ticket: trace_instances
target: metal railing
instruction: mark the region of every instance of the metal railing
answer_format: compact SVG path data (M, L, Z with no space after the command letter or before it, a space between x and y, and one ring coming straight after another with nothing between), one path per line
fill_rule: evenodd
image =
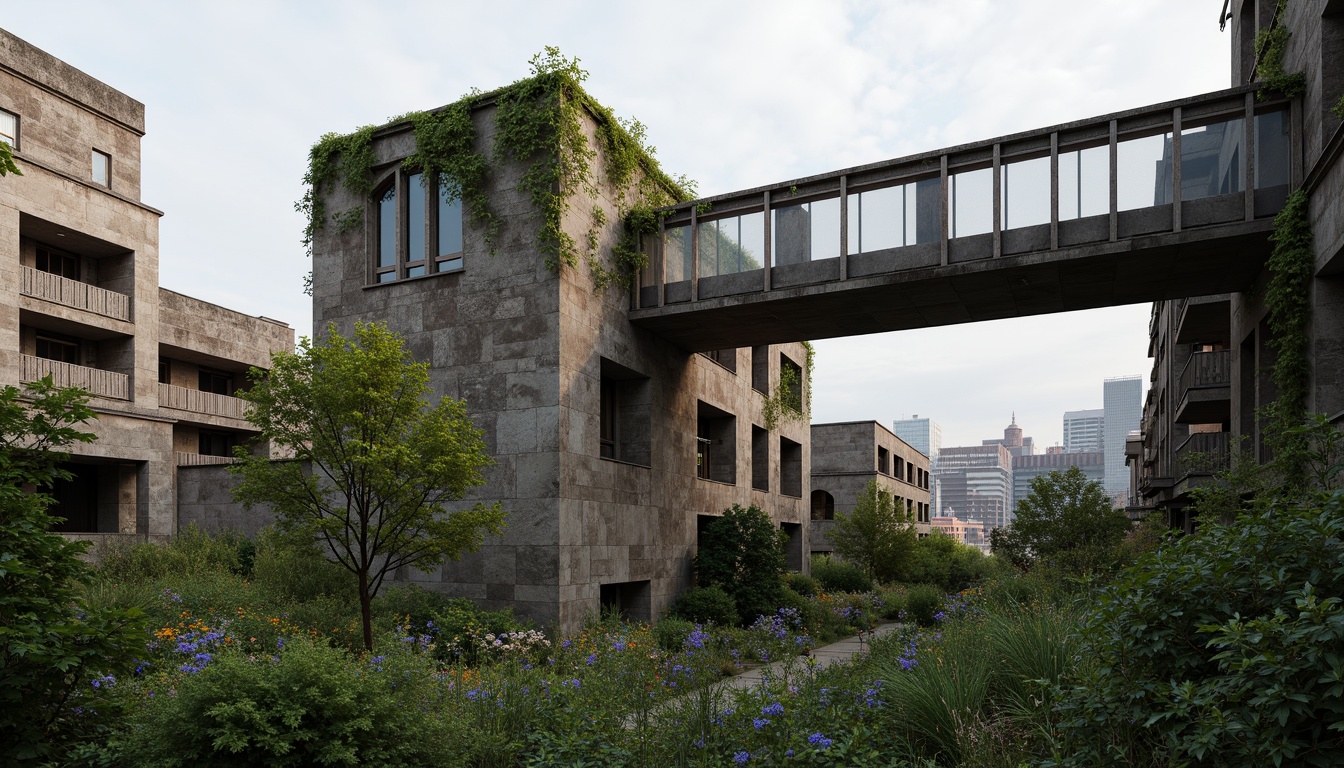
M1191 434L1175 451L1175 460L1181 477L1193 474L1210 474L1228 469L1229 463L1229 433L1225 432Z
M168 384L159 383L159 402L161 407L239 419L246 419L248 414L248 403L240 398L201 391Z
M89 284L24 266L22 270L21 294L86 311L123 321L130 321L130 300L128 296Z
M174 452L176 466L193 466L230 464L235 463L237 459L230 457L207 455L183 452Z
M129 399L129 377L123 374L26 355L22 355L22 381L28 382L40 380L50 374L55 385L61 387L79 387L94 395L125 400Z
M1182 397L1188 389L1229 386L1231 382L1230 349L1218 351L1193 353L1182 369L1179 379L1179 390Z

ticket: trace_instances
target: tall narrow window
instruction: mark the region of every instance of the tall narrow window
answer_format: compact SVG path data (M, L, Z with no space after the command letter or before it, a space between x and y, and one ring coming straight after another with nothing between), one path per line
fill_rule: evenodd
M619 451L617 422L619 417L619 408L616 381L605 377L601 380L600 391L600 454L602 458L613 459L617 458Z
M406 277L423 276L427 271L426 247L427 215L427 198L423 174L416 173L408 176L406 183L407 202L406 211Z
M7 144L14 149L18 150L18 116L6 110L0 109L0 140Z
M109 154L94 149L92 152L92 179L94 183L110 188L110 171L111 159Z
M442 272L461 269L463 265L462 202L445 183L440 182L438 196L437 225L437 271Z
M377 199L378 233L377 247L376 282L389 282L397 279L396 234L396 202L397 198L395 184L388 187Z
M375 282L382 283L439 273L461 270L463 263L463 238L462 205L457 196L458 192L448 181L427 179L422 172L404 174L396 171L383 191L375 195L377 234L373 273ZM403 229L399 239L398 232L399 224Z

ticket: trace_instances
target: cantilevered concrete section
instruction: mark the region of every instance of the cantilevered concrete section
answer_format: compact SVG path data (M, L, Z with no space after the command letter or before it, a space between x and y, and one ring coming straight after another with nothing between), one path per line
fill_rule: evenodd
M700 351L917 328L1248 290L1266 262L1273 217L1302 176L1298 107L1287 101L1256 102L1253 85L701 200L670 208L632 301L631 321L688 350Z

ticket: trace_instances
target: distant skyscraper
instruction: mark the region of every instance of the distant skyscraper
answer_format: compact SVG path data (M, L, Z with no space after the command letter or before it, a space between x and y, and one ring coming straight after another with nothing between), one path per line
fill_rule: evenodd
M1064 453L1102 452L1104 448L1103 434L1105 409L1091 409L1065 412L1063 416Z
M1013 457L1008 448L996 440L988 445L943 448L940 453L937 475L942 495L941 515L982 521L987 528L1003 527L1011 522L1012 478Z
M1044 475L1056 470L1063 471L1075 466L1081 469L1088 480L1104 484L1105 464L1103 452L1098 451L1070 453L1059 452L1042 455L1018 456L1013 458L1012 469L1013 495L1011 507L1015 514L1018 503L1031 492L1031 481L1038 476Z
M1104 424L1105 490L1110 497L1123 499L1126 504L1133 503L1129 496L1129 471L1125 461L1125 443L1129 431L1139 429L1142 411L1142 380L1140 376L1110 378L1104 381Z
M1035 455L1034 439L1024 435L1022 429L1016 424L1014 412L1010 425L1004 429L1004 437L1000 439L984 440L981 445L1001 445L1007 448L1012 456Z
M930 492L932 508L936 512L941 509L941 499L940 488L937 478L938 461L942 443L941 426L927 417L921 418L915 413L910 419L898 419L893 422L893 433L911 446L928 456L930 460L931 482Z

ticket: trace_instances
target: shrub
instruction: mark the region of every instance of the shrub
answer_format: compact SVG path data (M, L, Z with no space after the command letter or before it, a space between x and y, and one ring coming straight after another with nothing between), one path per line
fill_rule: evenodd
M696 627L696 623L678 618L670 616L663 618L653 625L652 631L655 641L659 647L668 652L678 652L684 649L686 640Z
M717 624L723 626L732 626L738 622L738 609L732 597L722 589L716 586L693 588L682 594L672 605L669 613L674 617L701 624Z
M440 592L425 589L415 584L403 585L398 584L383 590L374 601L374 610L384 621L391 621L394 626L408 621L412 626L421 627L434 619L435 614L442 612L462 599L450 597Z
M342 567L327 560L315 547L297 546L267 530L260 535L253 571L253 584L270 600L306 602L322 597L334 597L353 602L356 591L353 574Z
M962 544L942 532L936 531L918 541L915 548L915 555L907 574L910 583L938 584L945 592L959 592L993 575L997 569L996 560L985 556L978 548Z
M698 584L703 587L718 586L734 600L741 625L750 625L759 615L772 615L777 606L786 562L784 546L787 537L758 506L744 508L735 504L706 526L694 563Z
M452 663L458 661L472 666L482 660L481 652L487 645L486 635L498 636L528 629L527 625L517 620L510 609L495 611L482 611L471 600L464 598L449 598L441 609L432 612L430 620L433 624L429 631L436 639L434 654L436 658Z
M819 591L818 585L815 579L805 574L798 572L790 572L785 574L784 579L785 586L804 597L813 597L817 595Z
M903 587L885 587L879 589L876 594L877 602L876 610L878 615L885 620L897 620L903 612L907 611L907 589Z
M938 586L926 584L912 586L907 592L907 617L921 626L929 626L936 621L935 616L943 610L944 593Z
M245 537L233 531L227 531L213 535L203 532L193 524L182 530L167 544L128 541L113 538L100 546L95 554L99 563L98 571L101 578L124 583L142 583L211 572L222 572L242 576L251 576L257 552L255 545Z
M1093 663L1073 683L1059 708L1068 766L1147 762L1155 753L1174 763L1196 762L1211 765L1344 765L1344 739L1334 725L1344 720L1344 602L1344 494L1322 494L1298 503L1260 501L1229 524L1209 523L1197 534L1166 543L1124 571L1103 591L1083 626L1084 657Z
M822 590L829 592L870 592L873 587L872 579L860 568L842 562L827 556L815 556L812 561L812 575Z

